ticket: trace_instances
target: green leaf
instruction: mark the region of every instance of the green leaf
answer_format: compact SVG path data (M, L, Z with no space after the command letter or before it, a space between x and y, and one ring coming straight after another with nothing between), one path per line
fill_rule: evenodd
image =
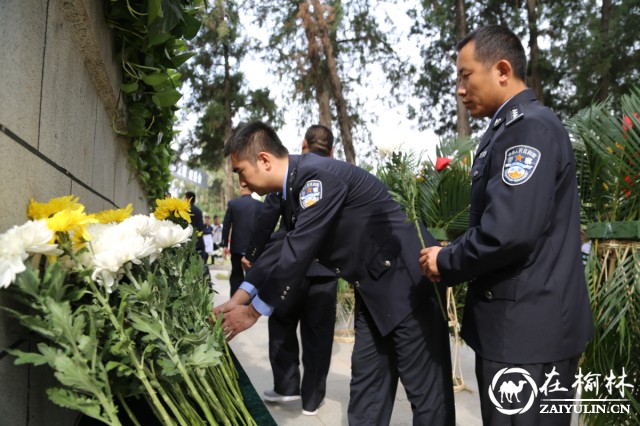
M35 366L43 365L48 363L47 357L37 353L28 352L24 352L16 349L6 349L6 352L16 357L15 365L32 364Z
M199 31L201 26L201 22L193 16L189 14L183 14L184 24L185 22L185 27L183 37L188 40L192 39L196 36Z
M177 90L173 89L167 89L157 93L151 97L155 105L162 107L169 107L175 105L179 100L182 96Z
M169 40L173 36L169 33L151 33L149 36L149 47L151 47L163 44Z
M142 80L147 84L153 87L159 86L169 81L169 77L166 72L163 72L159 73L147 74L142 77Z
M156 362L160 366L162 370L162 374L169 377L179 375L180 372L176 365L173 361L168 358L164 357L158 357Z
M220 358L222 355L222 353L209 348L207 344L203 344L196 347L193 352L189 355L185 361L185 364L191 366L198 368L204 368L216 365L220 363Z
M129 314L129 318L133 327L137 330L152 336L158 340L162 340L162 329L160 324L152 318L148 316L143 316L139 314L132 312Z
M163 17L162 10L162 0L148 0L148 10L147 25L151 25L157 17Z
M49 399L56 404L62 407L68 408L79 411L93 418L100 420L109 420L103 418L101 415L101 406L99 401L70 391L65 389L57 388L49 388L47 392Z
M123 92L128 93L132 93L137 91L138 89L138 83L139 82L136 81L129 83L121 83L120 88Z
M65 355L59 354L54 362L55 376L63 385L92 393L96 391L97 386L91 375L89 368L85 365L78 362Z

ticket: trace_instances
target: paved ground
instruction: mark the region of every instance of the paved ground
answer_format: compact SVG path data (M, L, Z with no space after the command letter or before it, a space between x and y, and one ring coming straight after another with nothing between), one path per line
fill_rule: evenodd
M327 393L324 404L320 409L318 415L313 417L301 415L301 401L279 404L265 403L279 426L303 426L326 425L330 426L347 425L347 406L349 397L350 361L353 343L334 342L331 365L327 383ZM259 394L273 386L268 354L268 342L267 321L262 317L253 327L231 340L230 345ZM456 424L463 426L481 426L479 402L475 377L473 370L474 354L466 345L461 347L461 363L466 388L455 394L456 406ZM401 383L398 390L391 422L393 426L412 425L411 408ZM229 284L226 278L226 272L211 269L215 290L219 292L214 303L221 304L229 298Z

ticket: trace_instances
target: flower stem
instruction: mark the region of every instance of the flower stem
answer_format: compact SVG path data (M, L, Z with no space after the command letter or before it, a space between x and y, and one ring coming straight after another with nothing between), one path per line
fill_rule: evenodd
M173 425L174 423L160 400L159 400L155 390L149 381L145 373L144 368L132 347L132 342L126 337L128 335L116 317L111 306L108 302L107 298L103 296L101 292L96 286L92 279L87 280L93 292L93 293L107 313L113 325L118 331L121 341L126 344L126 349L134 365L135 375L143 384L154 404L160 414L165 425Z
M444 320L448 323L447 315L444 308L437 283L433 283L439 306ZM421 246L424 250L425 245L418 219L413 221L416 228L419 240L420 240Z
M202 399L188 373L178 354L178 352L168 334L164 321L160 319L156 310L152 308L151 312L152 316L157 320L161 327L162 333L162 339L166 346L170 357L182 375L188 388L192 394L192 396L196 401L202 410L210 424L216 424L212 414L209 408Z

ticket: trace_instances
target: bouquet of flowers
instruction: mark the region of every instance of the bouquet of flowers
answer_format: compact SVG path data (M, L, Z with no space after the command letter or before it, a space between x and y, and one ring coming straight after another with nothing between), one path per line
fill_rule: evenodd
M47 203L30 202L28 210L29 221L0 235L0 288L7 288L26 309L22 310L6 309L36 336L38 343L35 352L11 350L18 364L50 365L61 387L48 389L48 396L56 404L76 410L110 425L120 425L125 412L134 425L144 424L130 407L130 400L144 399L159 420L165 425L232 424L255 424L244 405L237 381L237 373L231 361L219 321L210 321L213 292L203 274L203 263L196 252L187 201L174 199L158 200L155 214L130 216L133 207L87 214L77 198L70 196L53 199Z

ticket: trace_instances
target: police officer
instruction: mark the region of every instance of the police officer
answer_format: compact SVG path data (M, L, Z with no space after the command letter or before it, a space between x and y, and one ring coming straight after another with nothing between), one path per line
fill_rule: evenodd
M276 308L268 320L269 340L269 356L274 379L274 388L264 392L264 399L271 402L286 402L302 398L303 415L316 415L326 393L326 381L330 365L336 314L336 301L337 279L334 273L314 261L304 280L286 300ZM248 268L255 262L262 252L277 224L278 220L282 215L282 229L287 229L286 210L281 192L268 194L259 213L247 252L241 262ZM302 148L303 153L309 152L326 157L332 155L334 138L330 129L321 125L313 125L308 128L303 139ZM297 334L298 323L300 326L300 338L302 346L302 361L304 372L302 379L299 366L300 360L300 349Z
M570 424L570 414L543 415L539 406L548 378L560 391L547 396L554 399L573 398L571 391L578 360L594 330L580 250L580 223L575 160L568 135L557 116L542 105L525 85L526 57L520 41L509 29L498 26L487 26L470 33L457 44L458 94L473 117L491 117L491 122L478 147L471 172L472 180L470 224L465 234L445 248L428 248L422 251L420 260L424 273L433 280L440 279L449 285L470 281L463 318L462 337L476 351L476 373L480 390L482 417L485 425ZM531 395L536 393L535 404L527 406ZM513 404L504 399L505 392Z
M235 132L225 147L225 155L230 155L234 171L239 175L241 184L260 194L282 190L288 209L289 231L282 240L269 246L251 269L248 279L256 288L242 286L230 301L214 309L214 315L224 311L223 326L231 337L254 324L261 314L268 315L275 306L287 299L294 287L300 283L314 259L354 284L356 297L355 340L352 362L351 392L348 411L349 423L355 425L388 425L399 377L403 383L413 410L415 425L451 425L455 424L448 331L434 292L443 290L423 278L417 261L420 245L414 226L408 222L399 205L389 197L388 189L373 175L351 164L311 154L290 156L273 129L257 121ZM437 245L436 241L423 229L428 245Z
M221 244L227 254L231 253L231 262L232 270L229 278L230 284L230 293L232 296L244 280L244 270L241 261L247 250L257 215L261 207L262 203L251 196L251 191L244 187L240 187L240 196L235 199L228 202L224 218L222 230L222 240Z

